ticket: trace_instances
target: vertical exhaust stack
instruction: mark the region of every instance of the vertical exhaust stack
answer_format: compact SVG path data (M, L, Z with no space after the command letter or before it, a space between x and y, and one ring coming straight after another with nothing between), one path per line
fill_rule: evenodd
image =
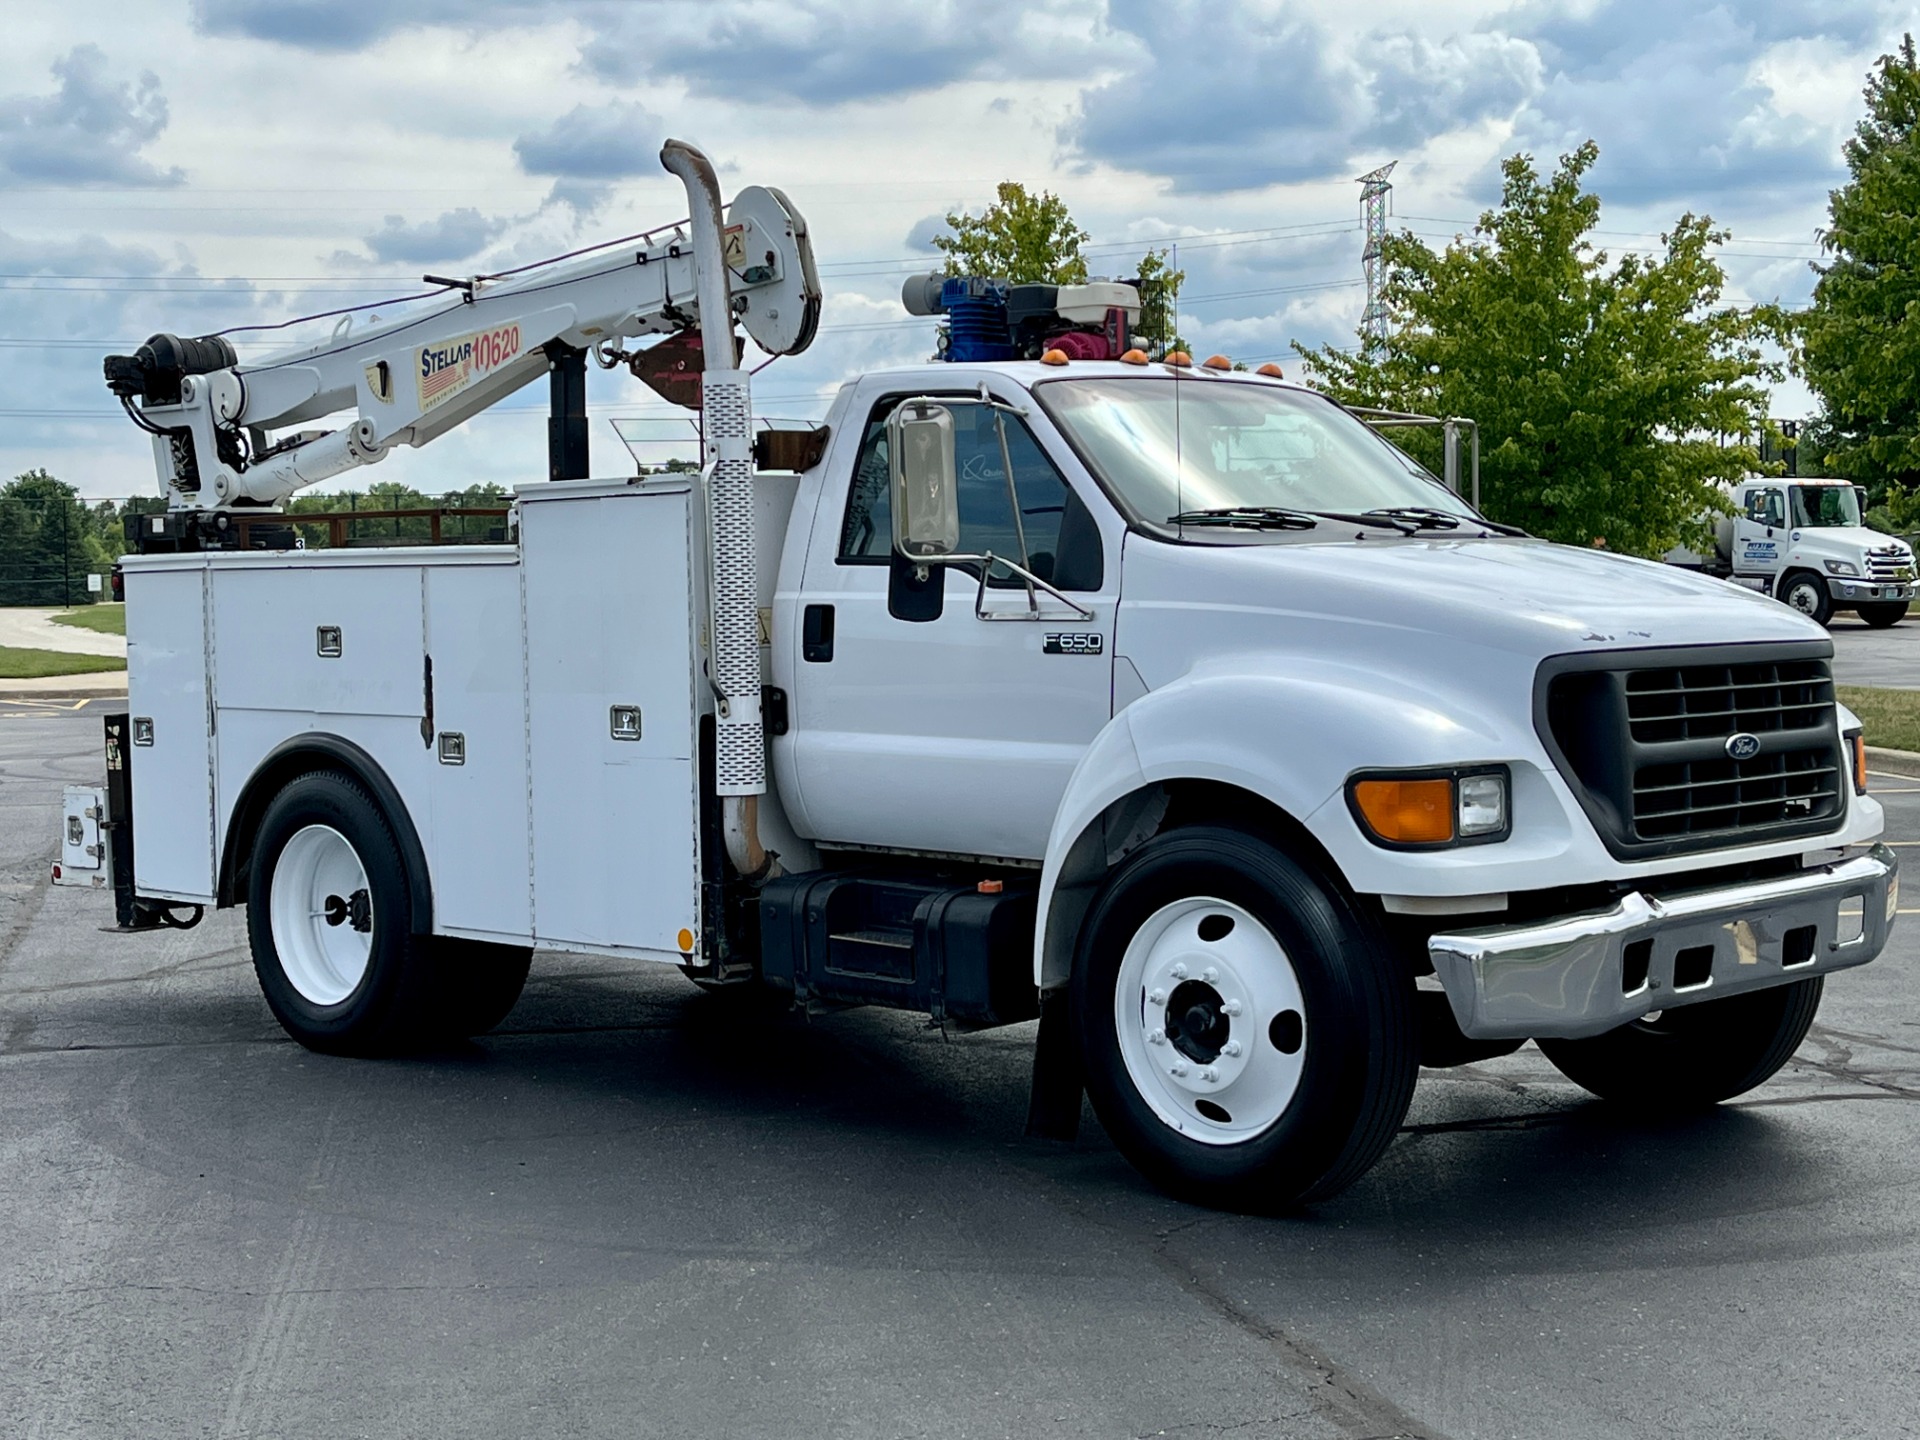
M767 790L762 717L749 375L736 366L729 274L723 252L721 199L713 166L700 150L684 141L668 140L661 152L662 166L682 181L688 197L705 368L702 378L705 485L709 513L712 681L716 692L716 792L722 800L727 850L737 871L757 884L778 872L757 836L757 797Z

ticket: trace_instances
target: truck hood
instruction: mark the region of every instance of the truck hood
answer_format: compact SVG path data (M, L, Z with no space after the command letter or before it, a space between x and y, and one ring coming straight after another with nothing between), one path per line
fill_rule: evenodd
M1286 633L1298 635L1298 622L1313 622L1314 649L1324 650L1345 629L1357 655L1384 647L1425 654L1425 637L1441 637L1442 648L1485 647L1537 657L1588 650L1726 643L1825 640L1823 629L1782 604L1719 580L1649 561L1533 540L1428 538L1210 546L1178 545L1129 535L1122 607L1216 609L1237 615L1287 617ZM1214 632L1240 627L1217 613Z
M1819 554L1853 558L1864 552L1894 550L1910 557L1911 551L1905 542L1894 536L1861 526L1857 527L1803 527L1789 532L1790 543L1795 547Z

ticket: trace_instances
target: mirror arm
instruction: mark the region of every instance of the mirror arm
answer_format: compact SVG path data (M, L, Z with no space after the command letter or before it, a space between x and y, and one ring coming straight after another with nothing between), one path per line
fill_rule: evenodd
M1019 501L1005 428L1003 415L996 413L996 432L1003 463L1003 473L1017 540L1020 549L1022 574L1027 574L1030 568L1031 556L1024 529L1024 521ZM1028 578L1026 586L1030 611L1037 617L1038 607L1032 578Z
M1096 618L1094 612L1022 566L989 551L977 554L960 554L938 557L938 564L979 564L981 568L975 606L976 618L989 621L1015 619L1037 620L1042 618L1034 591L1042 590L1068 607L1079 620L1090 621ZM992 568L996 564L1004 567L1023 581L1027 587L1028 610L1022 615L997 614L985 609L987 581Z

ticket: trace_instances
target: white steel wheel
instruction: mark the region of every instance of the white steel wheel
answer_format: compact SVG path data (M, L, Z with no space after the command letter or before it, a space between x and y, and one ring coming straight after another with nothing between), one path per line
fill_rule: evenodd
M303 999L318 1007L334 1006L346 1000L362 983L374 953L374 919L366 868L350 842L337 830L325 824L310 824L296 831L285 843L272 869L270 910L272 943L287 980Z
M1115 1145L1150 1179L1181 1199L1267 1213L1334 1194L1364 1171L1387 1148L1407 1108L1418 1068L1413 975L1343 888L1293 859L1267 838L1223 825L1189 825L1152 837L1113 868L1082 920L1072 976L1071 1010L1088 1097Z
M1787 605L1820 624L1825 625L1831 616L1831 600L1826 585L1818 577L1806 572L1797 572L1787 578L1779 597Z
M1122 958L1114 994L1115 1032L1122 1058L1139 1096L1165 1124L1193 1141L1213 1145L1239 1144L1266 1132L1281 1119L1299 1089L1310 1042L1300 981L1283 946L1261 921L1239 905L1212 897L1190 897L1159 908L1135 933Z

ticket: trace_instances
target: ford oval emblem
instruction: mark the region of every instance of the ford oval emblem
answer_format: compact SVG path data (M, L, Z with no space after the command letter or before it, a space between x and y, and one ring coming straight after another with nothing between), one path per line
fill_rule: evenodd
M1761 746L1761 740L1754 734L1742 732L1733 734L1726 739L1725 746L1726 753L1732 760L1741 761L1751 759L1759 753Z

